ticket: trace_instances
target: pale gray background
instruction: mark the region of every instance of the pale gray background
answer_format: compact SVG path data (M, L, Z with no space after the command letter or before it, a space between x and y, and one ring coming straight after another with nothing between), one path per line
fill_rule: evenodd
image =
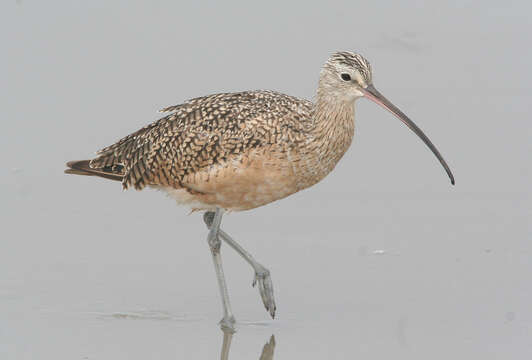
M0 8L1 40L0 75L1 142L0 359L217 359L223 337L216 324L222 313L204 227L198 214L190 215L157 191L122 192L119 184L94 178L63 175L65 161L90 157L96 150L158 118L157 109L208 93L263 88L312 99L321 65L334 50L358 50L373 63L375 85L422 127L444 154L458 179L453 188L435 158L409 130L385 111L366 100L358 101L355 143L332 174L315 187L257 210L226 216L223 226L271 269L278 303L278 320L270 321L251 282L252 270L225 246L223 253L235 313L240 323L231 351L231 359L258 359L262 348L272 334L276 337L275 359L527 359L532 355L532 294L531 183L532 123L530 115L532 7L524 2L329 1L318 4L269 1L225 4L183 4L172 1L2 1Z

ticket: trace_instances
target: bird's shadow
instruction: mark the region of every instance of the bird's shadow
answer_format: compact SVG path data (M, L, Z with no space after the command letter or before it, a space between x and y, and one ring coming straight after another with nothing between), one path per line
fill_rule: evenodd
M222 330L223 334L223 340L221 352L221 360L229 360L230 358L229 354L232 340L235 333L231 331ZM272 334L269 340L263 347L262 351L258 360L274 360L274 351L276 344L274 335Z

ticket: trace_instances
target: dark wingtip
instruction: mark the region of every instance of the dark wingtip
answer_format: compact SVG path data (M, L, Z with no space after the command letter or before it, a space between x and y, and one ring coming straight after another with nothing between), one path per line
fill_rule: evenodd
M72 168L76 165L75 164L80 162L80 160L76 160L72 161L68 161L66 164L66 165L68 168Z
M109 179L118 181L122 181L124 175L114 173L106 168L98 169L91 168L90 165L91 160L77 160L75 161L70 161L66 163L67 168L64 172L67 174L83 175L90 176L96 176Z
M76 160L72 161L68 161L66 164L67 168L69 168L64 171L66 174L89 175L93 175L88 171L90 169L89 164L90 160Z
M85 175L89 176L94 175L87 172L74 169L70 168L69 169L65 169L64 172L66 174L84 175Z

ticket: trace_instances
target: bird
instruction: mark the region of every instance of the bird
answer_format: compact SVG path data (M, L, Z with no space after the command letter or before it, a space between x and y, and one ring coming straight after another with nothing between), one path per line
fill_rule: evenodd
M235 331L235 318L232 311L221 259L221 241L225 242L250 264L254 272L253 286L258 284L259 294L268 313L274 318L276 310L271 272L257 260L220 227L224 213L250 210L268 204L310 187L325 178L335 167L351 145L354 136L355 101L365 97L389 111L415 133L437 157L454 186L454 176L441 154L419 127L375 88L371 66L368 60L358 53L340 50L331 55L321 68L315 100L311 101L268 90L259 90L214 94L195 98L161 110L165 116L97 152L95 157L89 160L69 161L65 172L69 174L96 176L121 182L123 189L155 188L167 193L178 204L203 213L203 219L208 229L207 240L212 256L223 307L222 329Z

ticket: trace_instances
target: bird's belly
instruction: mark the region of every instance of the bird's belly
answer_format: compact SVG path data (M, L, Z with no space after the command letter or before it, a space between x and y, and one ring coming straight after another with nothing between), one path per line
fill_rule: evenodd
M187 188L194 201L203 204L203 206L196 209L206 209L214 207L220 207L234 211L241 211L255 208L285 197L299 190L297 177L290 162L273 154L264 154L260 156L246 157L239 157L194 173L186 177L183 182L183 186Z

